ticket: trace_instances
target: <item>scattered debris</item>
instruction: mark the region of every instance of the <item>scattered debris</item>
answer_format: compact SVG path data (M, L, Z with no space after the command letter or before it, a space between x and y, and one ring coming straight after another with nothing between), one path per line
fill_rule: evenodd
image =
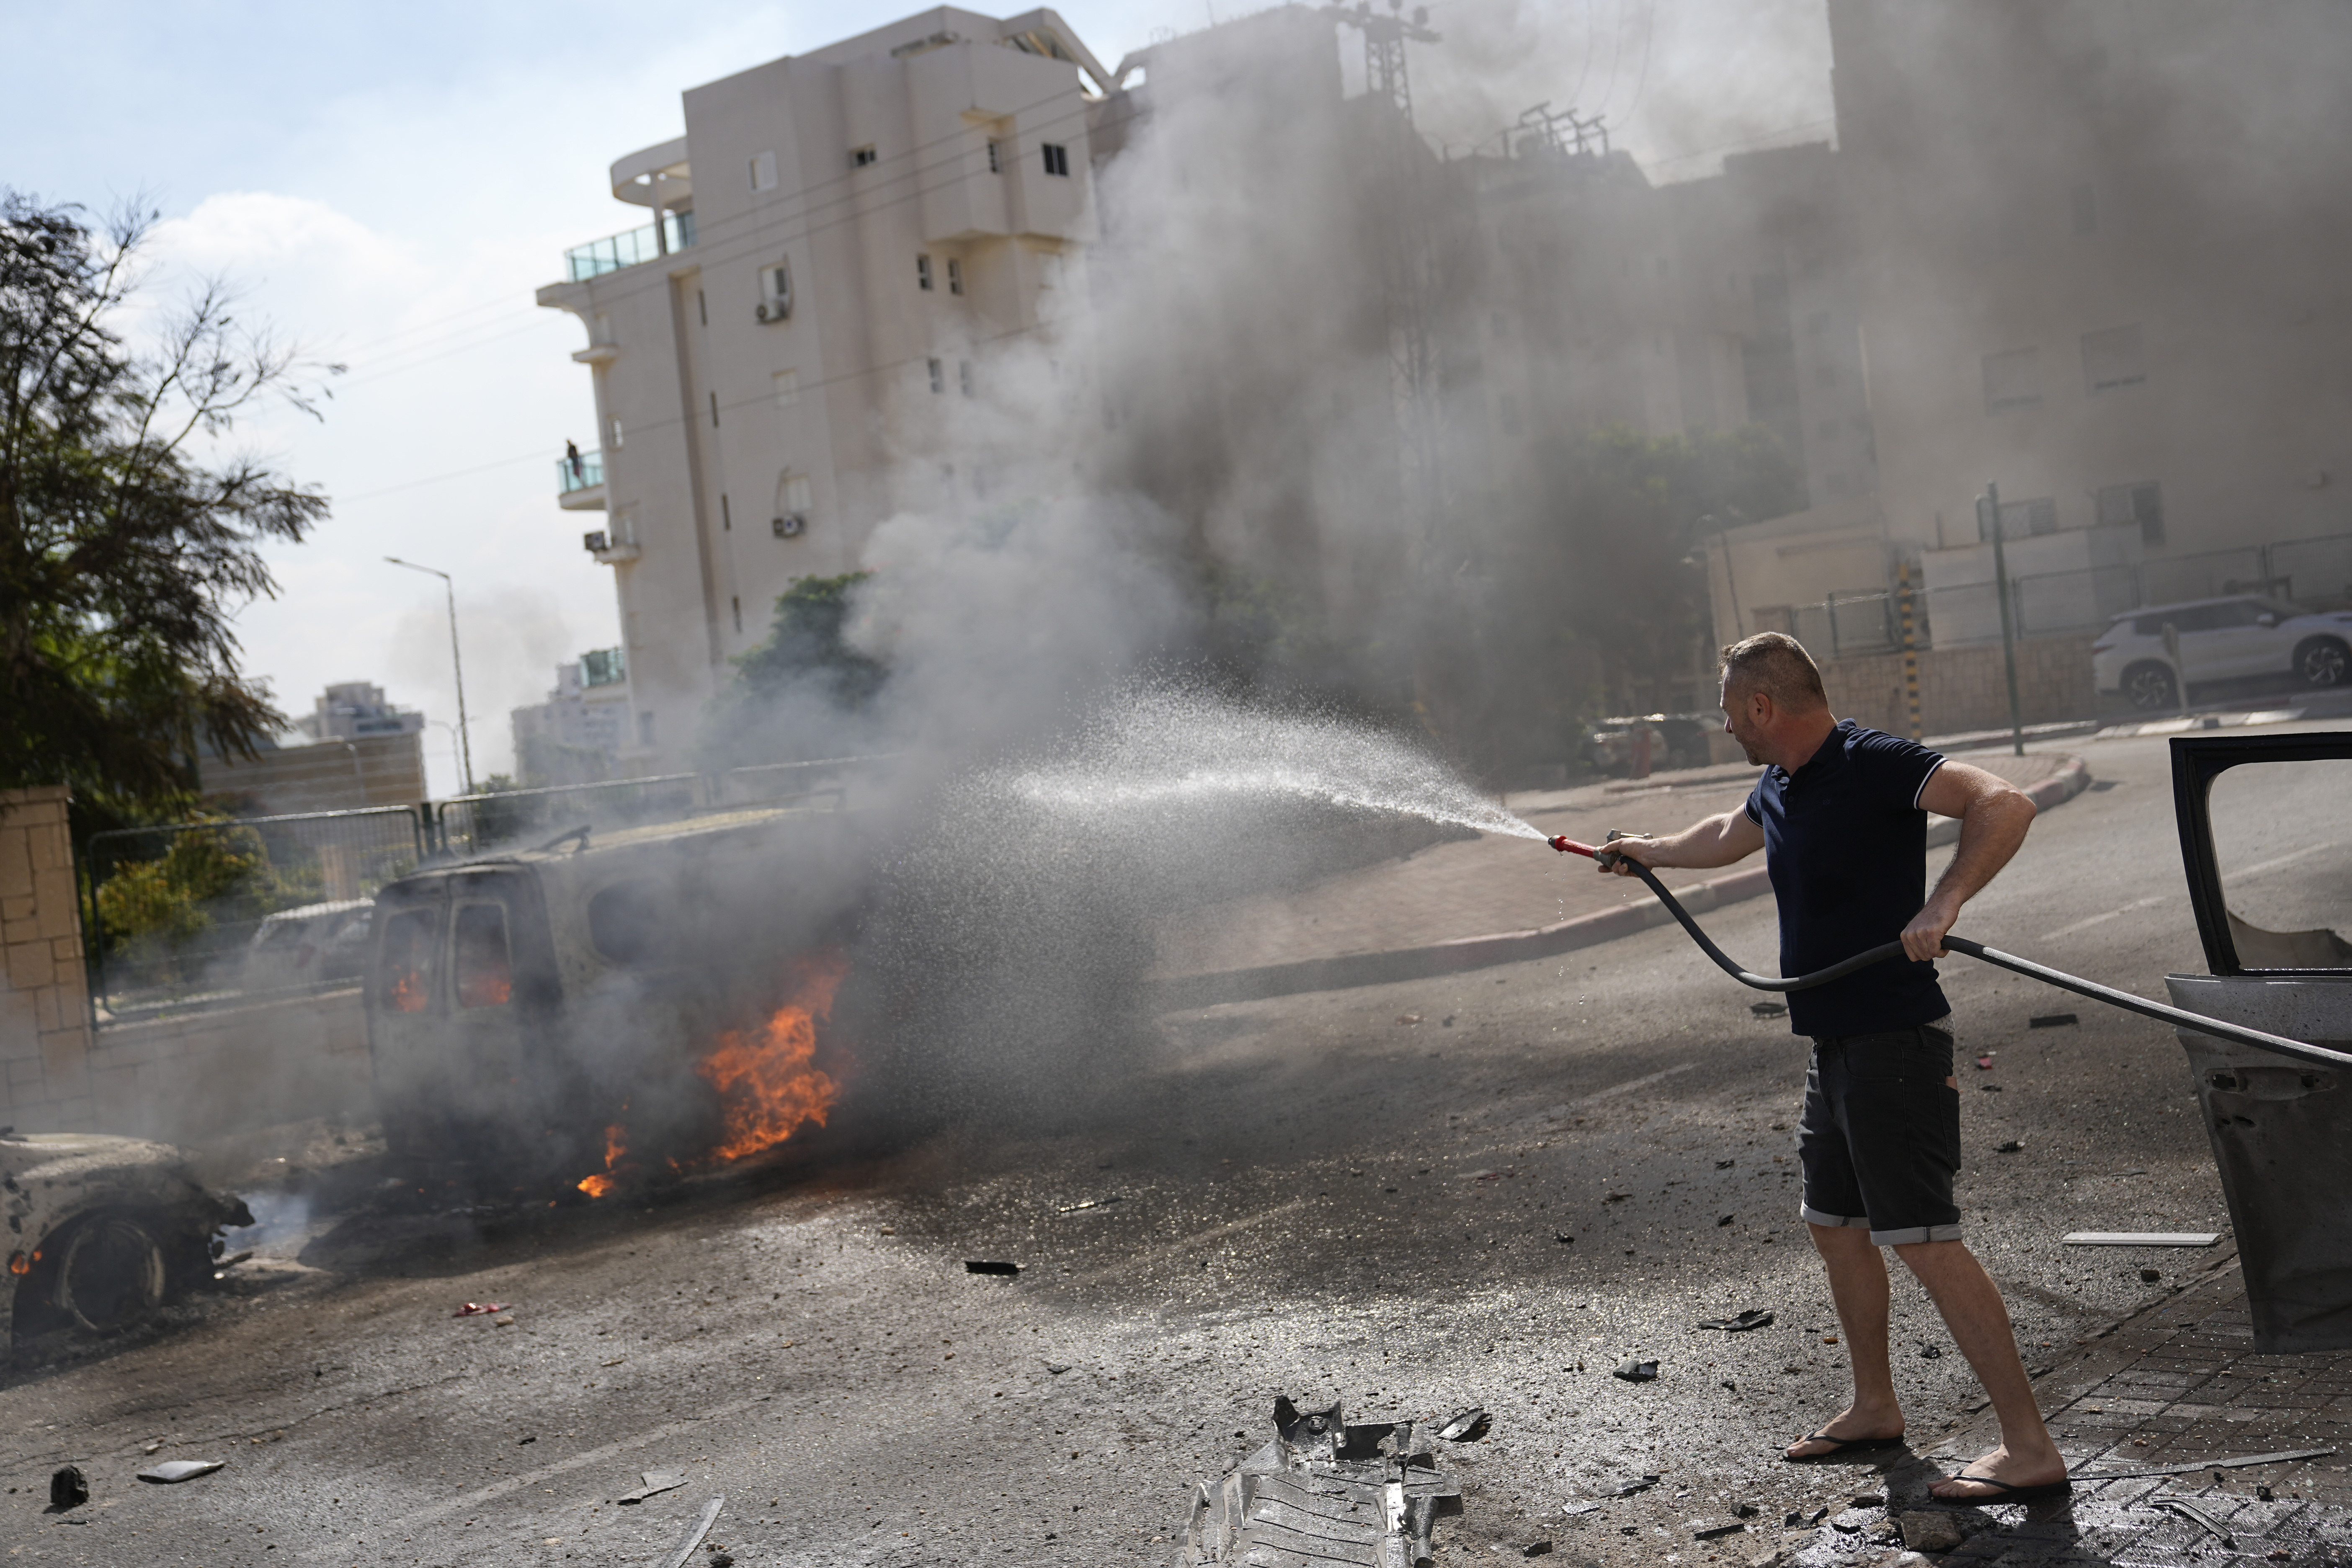
M964 1266L969 1274L1009 1277L1019 1275L1022 1266L1014 1262L996 1260L966 1260Z
M1735 1517L1742 1519L1750 1519L1759 1516L1761 1510L1758 1505L1751 1503L1743 1503L1737 1506L1734 1510Z
M1401 1026L1416 1026L1422 1022L1422 1016L1415 1014L1403 1014L1397 1016L1396 1023Z
M1237 1463L1214 1485L1196 1485L1174 1567L1277 1560L1423 1563L1432 1560L1434 1521L1461 1511L1459 1485L1439 1473L1426 1436L1416 1439L1413 1422L1348 1425L1339 1402L1323 1411L1303 1413L1286 1396L1275 1402L1276 1438Z
M2258 1500L2266 1501L2274 1500L2272 1488L2265 1483L2258 1483L2255 1489L2255 1494Z
M1621 1483L1612 1495L1622 1498L1637 1494L1654 1488L1662 1478L1656 1474L1645 1474Z
M2140 1281L2151 1284L2159 1282L2161 1279L2161 1272L2154 1268L2143 1268L2138 1271Z
M1490 1181L1515 1176L1515 1171L1509 1168L1481 1170L1470 1173L1466 1179L1476 1181Z
M524 1446L535 1443L538 1439L536 1433L520 1437L517 1441L519 1446Z
M1759 1018L1780 1017L1788 1015L1788 1006L1782 1003L1769 1001L1759 1001L1750 1005L1751 1014Z
M1522 1555L1529 1558L1550 1554L1554 1549L1553 1542L1548 1539L1533 1542L1523 1549Z
M2011 1153L2021 1152L2023 1145L2020 1140L2008 1140L1997 1145L1994 1152L2003 1153Z
M248 1249L217 1260L212 1265L216 1271L226 1269L251 1260L255 1255L254 1250ZM219 1277L217 1271L215 1278Z
M2229 1531L2212 1516L2195 1505L2180 1499L2166 1497L2150 1500L2150 1507L2190 1521L2224 1543L2234 1548L2234 1540Z
M213 1473L225 1468L225 1461L210 1460L170 1460L137 1473L137 1479L157 1484L173 1484Z
M508 1310L508 1304L496 1302L478 1303L469 1301L463 1304L452 1316L457 1318L478 1316L490 1316Z
M1050 1375L1060 1375L1070 1370L1070 1363L1064 1363L1047 1361L1043 1363Z
M1120 1194L1097 1199L1089 1199L1060 1208L1056 1212L1066 1215L1106 1207L1122 1201Z
M2004 1086L1992 1083L1983 1083L1979 1086L1980 1092L2003 1092Z
M1737 1163L1736 1158L1716 1161L1715 1165L1716 1170L1722 1170L1733 1168Z
M723 1506L724 1496L713 1496L703 1507L700 1513L668 1555L661 1561L660 1568L682 1568L691 1556L696 1547L711 1528Z
M1612 1370L1612 1375L1622 1380L1639 1383L1654 1380L1657 1376L1659 1363L1655 1361L1643 1361L1636 1359L1629 1359Z
M1879 1508L1885 1506L1886 1500L1885 1494L1880 1492L1861 1493L1852 1496L1852 1505L1857 1508Z
M1760 1309L1750 1309L1742 1311L1733 1318L1700 1321L1696 1326L1705 1330L1716 1330L1729 1332L1739 1332L1771 1325L1775 1321L1775 1314L1770 1310Z
M1994 1065L1994 1053L1989 1051L1976 1058L1975 1064L1979 1070L1990 1070Z
M1455 1020L1455 1015L1448 1015L1441 1020L1441 1026L1449 1028L1454 1026Z
M1562 1511L1564 1515L1573 1517L1598 1511L1601 1505L1596 1501L1580 1500L1570 1501L1563 1505Z
M1633 1194L1629 1193L1612 1192L1604 1194L1603 1203L1614 1203L1629 1199Z
M618 1505L630 1506L641 1503L650 1497L684 1487L688 1480L685 1473L667 1471L648 1471L640 1473L643 1486L614 1500Z
M1735 1223L1736 1215L1727 1213L1719 1216L1717 1222L1717 1228L1730 1226Z
M1562 1230L1555 1230L1555 1240L1562 1245L1573 1244L1576 1238L1573 1235Z
M2064 1246L2115 1246L2200 1247L2213 1246L2220 1238L2221 1233L2126 1233L2079 1232L2065 1234L2061 1239Z
M1691 1527L1693 1538L1701 1541L1713 1541L1746 1531L1748 1528L1744 1521L1733 1521L1703 1524L1694 1521Z
M1484 1437L1491 1430L1492 1419L1488 1412L1479 1407L1473 1407L1458 1414L1440 1426L1435 1435L1438 1438L1450 1442L1472 1442Z
M2142 1479L2190 1474L2207 1470L2249 1468L2266 1464L2293 1462L2333 1456L2338 1451L2333 1447L2303 1450L2282 1451L2157 1468L2116 1471L2077 1471L2074 1479L2084 1481L2100 1481L2122 1479Z
M1959 1546L1964 1539L1958 1516L1951 1511L1937 1510L1902 1512L1895 1515L1893 1521L1899 1531L1902 1544L1910 1551L1923 1552L1945 1552Z
M512 1326L516 1321L513 1315L509 1313L497 1316L492 1319L492 1327L500 1327Z
M142 1455L151 1456L160 1451L165 1446L162 1440L155 1440L143 1445L142 1448Z
M1940 1359L1944 1352L1939 1346L1931 1342L1922 1342L1919 1354L1921 1359Z
M2077 1014L2068 1012L2032 1016L2029 1021L2029 1028L2042 1028L2078 1025Z
M50 1479L50 1507L53 1511L64 1511L88 1502L89 1495L87 1479L79 1466L68 1465L57 1470Z

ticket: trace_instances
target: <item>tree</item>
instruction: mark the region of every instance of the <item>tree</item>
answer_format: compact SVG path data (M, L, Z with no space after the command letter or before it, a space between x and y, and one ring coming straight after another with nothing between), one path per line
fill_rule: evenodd
M797 578L778 600L770 635L764 643L734 659L735 676L709 704L697 742L700 765L714 770L761 763L809 760L832 754L863 731L856 721L869 710L888 675L885 666L851 647L844 636L856 588L872 574L861 572L835 576Z
M259 547L270 541L299 542L329 513L328 499L255 458L221 450L237 419L271 396L317 417L312 375L340 374L341 365L310 365L268 332L239 322L232 291L219 280L203 283L139 348L128 342L122 319L142 279L140 260L158 215L130 205L93 228L79 206L49 206L0 187L0 787L64 783L100 817L146 817L191 801L199 742L241 755L284 721L263 686L241 671L232 618L245 602L276 589Z

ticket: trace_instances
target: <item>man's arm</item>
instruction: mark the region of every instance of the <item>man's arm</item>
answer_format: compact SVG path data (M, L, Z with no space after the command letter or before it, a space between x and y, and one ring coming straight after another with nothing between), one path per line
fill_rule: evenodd
M1944 956L1943 938L1957 921L1964 904L1997 875L2021 845L2036 815L2036 805L2021 791L1989 772L1963 763L1946 762L1922 789L1918 803L1931 813L1960 819L1958 847L1922 910L1903 931L1901 939L1909 958L1923 961Z
M1651 868L1715 868L1729 865L1765 847L1764 829L1746 815L1744 808L1736 810L1706 819L1681 832L1664 838L1630 838L1612 841L1607 847ZM1633 870L1621 863L1613 868L1616 875L1632 876Z

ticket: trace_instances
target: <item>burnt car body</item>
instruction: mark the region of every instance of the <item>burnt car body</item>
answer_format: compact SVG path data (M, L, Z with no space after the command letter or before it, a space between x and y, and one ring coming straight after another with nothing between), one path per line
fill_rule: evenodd
M5 1216L7 1269L1 1277L0 1351L49 1331L72 1328L102 1333L130 1326L155 1309L211 1279L224 1226L251 1226L254 1218L241 1199L210 1190L194 1176L182 1150L130 1138L84 1133L0 1132L0 1216Z
M844 939L854 927L865 884L863 837L856 812L789 807L724 812L679 823L603 832L585 826L539 847L417 870L378 892L364 1005L377 1099L391 1151L410 1161L525 1184L576 1177L604 1162L606 1128L626 1115L634 1150L649 1159L709 1144L719 1110L711 1089L691 1069L713 1038L761 1018L786 997L795 957Z
M2170 743L2177 818L2189 888L2210 973L2166 976L2170 1000L2179 1007L2286 1038L2352 1052L2352 943L2328 922L2352 908L2348 866L2320 858L2339 852L2333 819L2352 773L2352 731L2174 737ZM2183 1028L2177 1032L2191 1065L2200 1109L2221 1176L2243 1270L2256 1349L2264 1353L2352 1349L2352 1075ZM2316 819L2286 811L2250 829L2247 808L2295 804L2261 794L2263 779L2301 778L2301 801ZM2307 873L2300 891L2276 888L2277 873L2296 867ZM2238 791L2216 815L2215 786L2226 781ZM2282 856L2266 852L2281 843L2295 846Z

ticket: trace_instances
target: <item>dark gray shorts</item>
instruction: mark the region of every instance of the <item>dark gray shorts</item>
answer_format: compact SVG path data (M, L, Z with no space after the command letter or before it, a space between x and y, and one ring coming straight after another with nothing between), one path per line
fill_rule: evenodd
M1946 1082L1954 1075L1954 1039L1948 1016L1919 1026L1879 1033L1815 1037L1798 1139L1803 1178L1802 1215L1815 1226L1868 1228L1872 1243L1884 1246L1959 1239L1960 1226L1953 1184L1960 1164L1958 1089Z

